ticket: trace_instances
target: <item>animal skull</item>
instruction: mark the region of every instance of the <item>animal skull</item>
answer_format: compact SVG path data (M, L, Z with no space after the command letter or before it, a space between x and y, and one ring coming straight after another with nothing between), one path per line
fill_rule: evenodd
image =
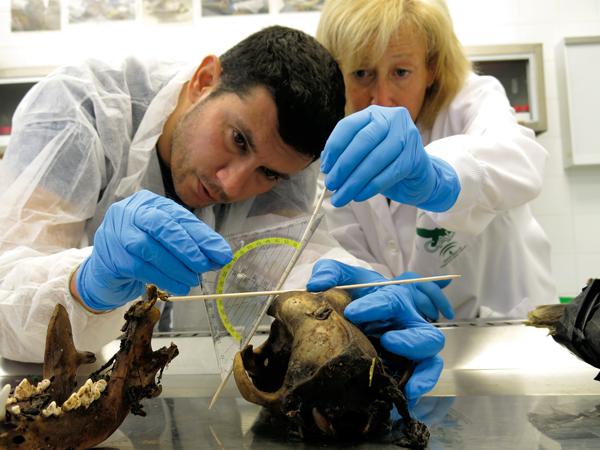
M390 428L390 410L394 404L405 420L406 438L396 443L413 447L425 447L430 433L424 425L411 418L401 388L412 372L411 363L404 359L404 372L400 380L396 380L387 373L381 358L372 342L355 326L344 318L343 312L350 299L346 292L336 289L317 294L302 292L287 293L276 298L267 312L274 318L267 341L255 349L249 345L236 354L233 371L235 380L241 394L246 400L263 406L286 421L291 432L305 438L326 437L336 439L355 439L374 435Z

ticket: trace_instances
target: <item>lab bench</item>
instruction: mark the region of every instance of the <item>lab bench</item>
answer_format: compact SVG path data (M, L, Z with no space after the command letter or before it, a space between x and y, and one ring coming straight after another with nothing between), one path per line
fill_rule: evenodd
M419 402L416 411L431 430L430 449L584 449L600 447L600 382L593 380L599 371L581 361L553 341L546 330L531 328L514 321L477 321L440 326L446 337L446 345L442 353L445 367L439 382L433 391ZM189 333L158 337L152 340L154 349L175 342L181 353L167 368L162 379L163 391L158 398L143 401L146 417L129 415L115 434L97 448L111 449L289 449L338 448L332 445L288 441L275 430L265 431L261 424L261 408L242 399L233 381L229 382L213 408L208 411L208 405L220 381L211 338ZM17 380L24 375L41 374L41 365L23 364L0 359L0 385ZM343 445L344 449L397 449L393 444L364 442L356 445ZM105 347L99 359L113 354L119 343L113 343Z

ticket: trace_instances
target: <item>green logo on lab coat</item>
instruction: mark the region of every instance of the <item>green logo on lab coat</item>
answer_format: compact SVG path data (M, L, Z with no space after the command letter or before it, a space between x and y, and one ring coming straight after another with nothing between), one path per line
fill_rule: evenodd
M425 239L424 249L430 253L439 253L442 263L439 267L444 267L466 248L466 245L460 246L457 242L453 240L455 233L451 231L441 228L428 229L416 227L417 236Z
M429 229L421 228L416 227L416 232L418 236L429 240L425 246L426 250L430 252L435 252L437 248L445 243L451 239L454 233L442 228Z

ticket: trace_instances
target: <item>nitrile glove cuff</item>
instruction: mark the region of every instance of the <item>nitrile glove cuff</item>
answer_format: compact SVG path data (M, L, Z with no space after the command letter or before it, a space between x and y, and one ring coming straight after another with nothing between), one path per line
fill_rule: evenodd
M110 311L141 295L143 291L143 284L138 282L124 280L123 284L130 284L129 289L125 289L125 292L117 293L117 289L110 289L99 284L98 280L95 279L102 270L97 268L93 270L94 261L91 255L83 261L80 266L76 276L76 284L78 293L83 303L89 308L95 311ZM101 296L95 295L99 292Z
M444 212L448 210L455 204L461 189L459 178L455 170L449 163L438 157L430 155L429 157L432 165L432 176L435 181L432 191L427 200L416 205L420 209L433 212Z
M79 296L84 304L89 308L93 310L100 311L106 311L114 308L110 307L110 306L98 301L91 295L86 287L86 282L88 274L90 261L91 257L87 257L81 264L77 272L76 279L76 285Z

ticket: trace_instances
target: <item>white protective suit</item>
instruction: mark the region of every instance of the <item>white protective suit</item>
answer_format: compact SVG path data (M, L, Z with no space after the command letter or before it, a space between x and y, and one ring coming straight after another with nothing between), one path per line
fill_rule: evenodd
M446 160L456 171L460 180L461 190L455 205L445 213L432 213L392 201L389 207L386 198L380 195L361 203L353 202L339 209L326 204L328 226L333 236L356 257L366 261L376 270L387 276L396 276L406 271L413 271L424 275L461 274L462 278L454 280L445 290L459 318L488 317L492 316L521 317L535 305L557 302L550 266L550 245L543 231L534 218L528 204L541 190L546 151L536 142L532 131L518 124L500 83L494 78L471 74L462 89L445 110L439 113L432 128L422 135L427 152Z
M42 362L47 324L56 303L64 304L70 316L75 344L79 349L95 351L118 336L126 306L104 314L90 314L70 296L68 282L72 270L90 253L94 234L111 204L144 188L161 195L165 194L155 147L167 117L175 107L181 87L192 75L195 68L163 63L147 64L128 58L119 69L92 60L78 67L62 67L37 84L26 96L15 113L10 142L0 168L0 356L14 360ZM257 216L273 219L273 212L280 210L307 211L312 208L316 186L316 170L308 169L286 181L282 181L274 190L243 202L204 208L194 213L223 235L241 232L248 217L258 226ZM341 249L334 249L327 243L306 253L307 260L318 255L344 259ZM311 265L306 261L298 270L305 270ZM305 281L308 277L306 273L297 279Z

